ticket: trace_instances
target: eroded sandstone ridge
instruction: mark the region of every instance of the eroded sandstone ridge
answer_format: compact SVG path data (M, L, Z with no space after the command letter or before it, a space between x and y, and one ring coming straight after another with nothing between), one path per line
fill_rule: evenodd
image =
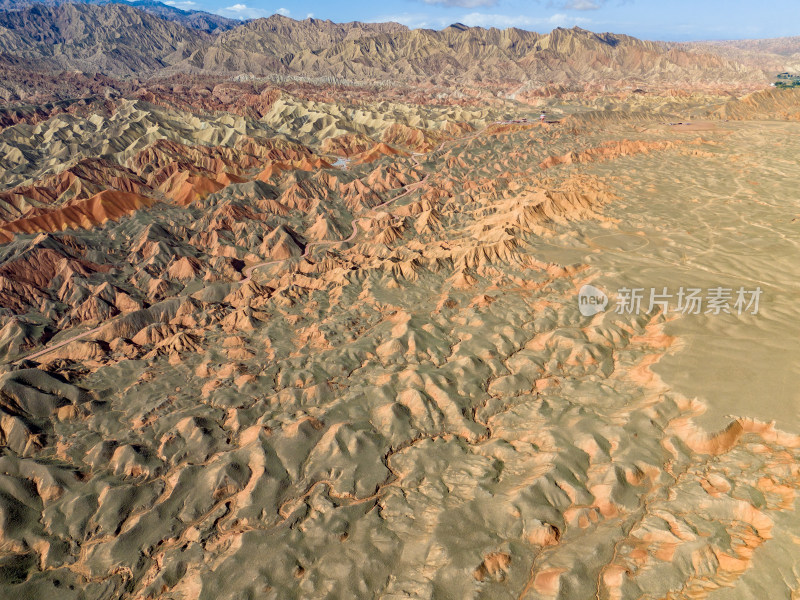
M795 90L769 90L745 96L627 91L582 96L525 87L517 95L438 95L437 83L384 89L181 77L125 84L108 93L2 109L0 126L0 596L32 598L229 599L250 598L735 598L796 597L800 441L798 420L714 403L701 381L759 377L744 369L710 372L678 389L680 356L704 361L672 327L688 323L703 333L716 322L736 334L737 316L697 317L660 312L580 314L576 297L582 285L643 284L729 283L739 276L766 289L764 316L750 321L754 347L775 345L774 362L791 371L781 335L789 330L790 281L796 274L796 202L786 193L800 152L796 129L799 101ZM466 34L511 47L515 36L580 61L587 44L604 43L582 31L527 38L522 32L410 32L400 27L374 25L369 45L356 27L310 24L288 33L281 18L229 31L193 51L174 22L154 32L171 38L163 69L187 60L199 69L218 64L250 69L252 29L264 44L307 45L308 28L321 27L332 50L326 55L298 52L288 67L304 68L389 45L397 70L406 48L422 43L467 53ZM643 65L663 48L625 39ZM434 68L460 76L458 64L440 56ZM719 416L721 426L702 426L703 413ZM776 378L771 393L789 389L792 380Z

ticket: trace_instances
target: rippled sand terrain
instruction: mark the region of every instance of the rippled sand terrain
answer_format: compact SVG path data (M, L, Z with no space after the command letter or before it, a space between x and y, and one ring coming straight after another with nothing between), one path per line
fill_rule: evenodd
M9 126L0 132L4 189L0 196L0 299L2 303L0 408L0 596L27 598L235 599L250 598L735 599L800 597L798 494L800 486L799 368L797 364L800 218L796 170L800 155L797 93L776 89L730 103L717 97L639 100L598 111L578 102L547 101L547 122L539 122L539 109L502 101L486 106L444 107L378 102L356 108L283 95L258 117L213 113L131 99ZM758 311L689 314L649 307L649 290L761 289ZM608 294L607 309L586 317L579 309L579 290L589 284ZM641 311L617 312L622 288L646 290Z

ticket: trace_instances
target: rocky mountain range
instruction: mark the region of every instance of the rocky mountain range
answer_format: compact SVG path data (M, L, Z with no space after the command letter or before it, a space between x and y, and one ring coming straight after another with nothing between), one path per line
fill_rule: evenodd
M321 79L335 81L490 88L513 96L554 88L563 90L658 88L667 89L750 90L764 87L775 70L797 61L791 43L782 50L753 50L745 46L700 44L686 45L646 41L623 35L558 28L546 35L518 29L486 29L455 24L440 31L421 29L411 30L397 23L336 23L311 18L299 21L278 15L237 24L202 13L180 11L150 0L129 4L37 4L0 13L0 60L10 66L0 93L7 101L24 100L31 72L45 76L57 72L72 71L121 79L149 79L184 73L220 77Z
M131 6L169 21L173 21L190 28L212 33L231 29L241 22L215 14L196 10L184 10L156 0L131 0L123 3L123 6ZM73 2L76 0L44 0L37 2L30 0L0 0L0 10L23 10L39 4L51 7ZM98 5L116 4L115 0L84 0L78 3Z
M679 44L680 48L691 49L701 53L712 53L745 64L766 70L800 72L800 36L778 38L699 42Z
M504 30L465 27L457 24L439 31L421 29L413 30L385 25L362 25L339 31L319 22L294 22L279 15L265 20L253 21L219 35L186 63L205 72L242 72L263 75L274 72L303 75L411 81L511 81L535 85L602 82L609 83L620 82L622 72L628 81L677 83L711 76L714 81L737 82L757 78L758 74L734 62L714 55L692 56L680 49L623 35L593 33L579 28L567 29L558 28L547 35L513 28Z
M53 7L38 5L23 10L0 13L0 46L4 54L27 62L40 70L77 71L94 71L117 77L125 77L153 73L187 59L202 46L207 34L195 31L129 6L114 4L99 6L80 4L65 4Z

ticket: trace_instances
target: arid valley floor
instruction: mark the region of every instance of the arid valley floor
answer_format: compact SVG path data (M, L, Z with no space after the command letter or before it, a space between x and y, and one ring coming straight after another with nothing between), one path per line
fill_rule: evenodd
M359 87L201 81L36 103L8 102L0 117L0 598L221 600L306 598L689 599L800 598L800 367L798 363L800 268L800 90L768 88L741 94L616 92L515 98L505 93L443 101L428 88L404 95ZM617 289L760 288L758 314L690 314L644 307L638 314L614 311ZM610 306L592 317L580 313L577 293L587 283L609 293Z

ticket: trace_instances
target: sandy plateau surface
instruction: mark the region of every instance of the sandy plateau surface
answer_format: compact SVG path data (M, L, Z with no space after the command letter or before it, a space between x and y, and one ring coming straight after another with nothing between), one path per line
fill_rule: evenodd
M800 155L800 95L775 89L727 103L713 97L611 99L605 109L547 101L548 123L537 123L540 107L500 101L484 108L376 102L341 105L276 93L257 118L133 98L114 100L91 114L60 113L0 130L0 441L0 598L223 600L315 598L556 599L560 600L800 598L800 439L798 341L800 337L800 193L796 176ZM762 288L758 314L616 313L619 288ZM607 291L611 304L593 317L579 312L578 291L587 283Z

